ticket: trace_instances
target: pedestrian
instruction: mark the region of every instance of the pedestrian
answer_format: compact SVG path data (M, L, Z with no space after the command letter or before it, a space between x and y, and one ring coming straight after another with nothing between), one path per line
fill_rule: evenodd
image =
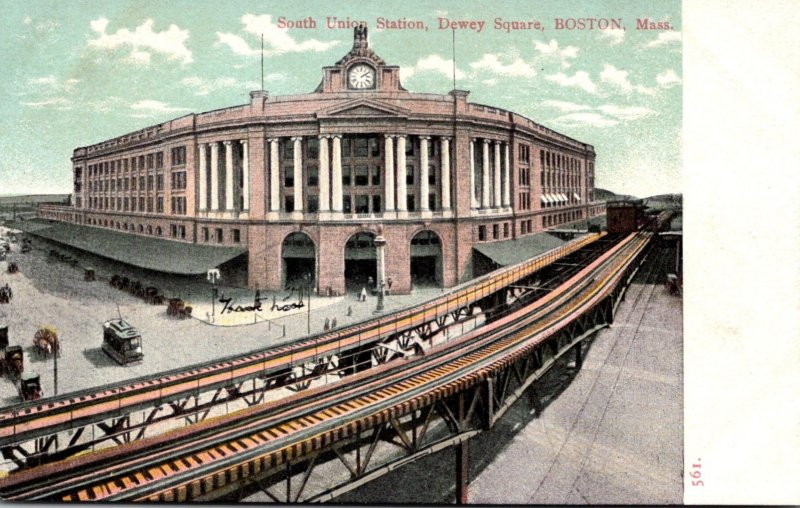
M347 317L352 316L352 306L348 306L347 313Z
M366 301L367 296L367 292L365 287L362 287L362 292L361 290L359 301L364 302Z
M324 322L324 325L323 330L326 331L330 330L330 319L328 318L326 318Z
M334 317L332 320L331 325L331 329L335 329L337 326L337 319Z

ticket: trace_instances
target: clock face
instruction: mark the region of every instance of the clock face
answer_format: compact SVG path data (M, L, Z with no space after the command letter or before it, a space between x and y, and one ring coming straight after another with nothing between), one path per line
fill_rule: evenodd
M369 66L362 64L357 64L349 70L348 81L350 88L357 89L365 89L374 88L375 80L374 70Z

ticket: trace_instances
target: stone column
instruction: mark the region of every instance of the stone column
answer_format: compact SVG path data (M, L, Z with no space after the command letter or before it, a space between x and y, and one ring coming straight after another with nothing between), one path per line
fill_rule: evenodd
M211 200L210 209L214 211L220 210L219 209L219 143L214 141L211 145L211 163L210 167L211 177Z
M446 137L441 137L441 190L442 196L441 201L443 210L450 210L451 206L450 192L450 153L449 144L450 138Z
M330 211L330 189L328 137L320 134L319 138L320 142L319 151L319 181L320 201L319 212L326 212Z
M342 172L341 147L341 135L333 136L333 144L332 163L333 167L332 180L332 207L334 212L342 212L343 208Z
M429 211L429 205L428 199L429 192L429 184L428 180L429 172L429 162L428 149L430 137L420 137L420 211Z
M470 207L474 209L478 209L478 203L476 191L475 166L475 156L474 158L475 140L470 140L469 160L470 164Z
M490 140L484 138L483 143L482 160L483 164L482 171L482 181L481 204L481 209L488 209L490 206L490 197L489 190L490 192L489 159L489 146Z
M511 207L510 188L510 167L509 144L505 142L504 151L503 182L502 193L502 203L503 207Z
M243 176L243 185L242 189L243 201L243 210L249 210L250 177L249 166L248 140L240 140L243 156L242 168Z
M395 179L394 156L394 136L390 135L385 135L385 158L384 183L385 187L384 191L385 197L385 211L390 212L395 211Z
M279 140L276 138L272 138L268 140L270 144L270 211L275 212L280 212L279 171L280 166L279 151Z
M502 185L501 178L502 174L501 155L501 141L494 141L494 162L493 166L494 186L494 191L493 208L501 208L502 190Z
M223 144L225 148L225 210L230 211L234 209L233 188L233 166L232 145L232 141L224 141Z
M303 203L303 190L304 190L302 158L302 137L293 137L292 140L294 144L293 149L293 168L294 190L294 212L302 212L304 208Z
M407 211L407 198L406 175L406 135L399 135L397 142L397 211Z
M207 211L208 207L207 190L207 164L206 143L199 143L199 171L198 169L199 176L198 186L199 208L200 211Z

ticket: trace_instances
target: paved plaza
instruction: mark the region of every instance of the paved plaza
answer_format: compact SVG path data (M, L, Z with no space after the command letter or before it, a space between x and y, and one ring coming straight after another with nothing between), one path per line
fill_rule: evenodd
M34 352L32 339L37 330L46 325L55 327L62 343L62 354L58 361L58 393L63 393L102 385L276 345L291 339L323 331L327 319L341 327L375 316L377 297L370 295L361 303L356 292L332 298L302 295L303 307L298 307L300 291L269 292L259 291L263 311L228 312L220 314L225 304L215 303L215 321L210 325L211 303L211 285L203 279L173 276L129 268L93 255L69 252L77 261L75 266L49 257L50 244L34 240L34 250L21 254L19 243L12 243L8 260L0 262L0 287L7 283L14 289L11 304L0 304L0 323L9 327L9 343L23 346L25 371L40 374L45 397L54 394L54 363L52 358L41 358ZM120 366L101 350L103 322L119 315L139 329L143 337L144 359L140 364ZM167 297L180 297L193 307L193 319L179 319L166 315L167 305L149 305L143 300L110 286L109 281L113 274L125 275L147 286L157 286ZM385 313L430 299L442 293L441 288L418 288L408 295L388 295L385 300ZM255 291L221 284L218 295L231 299L230 307L254 306ZM0 378L0 407L20 402L16 388L8 378ZM94 268L98 281L84 282L85 266ZM17 262L21 271L10 275L6 268L9 260ZM273 297L276 306L287 310L273 309Z

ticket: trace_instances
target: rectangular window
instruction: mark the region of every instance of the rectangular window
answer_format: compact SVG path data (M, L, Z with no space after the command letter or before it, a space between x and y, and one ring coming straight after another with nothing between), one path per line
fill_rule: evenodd
M307 209L309 213L317 213L319 210L319 195L309 195L308 198Z
M415 211L415 196L413 195L408 195L407 198L407 210L412 212Z
M147 211L148 213L152 213L153 211L153 199L152 197L148 197L147 200Z
M428 205L430 210L436 210L436 194L431 192L428 196Z
M171 237L177 237L177 226L174 224L170 224L170 233Z
M158 152L154 155L156 155L156 168L163 168L163 152Z
M507 238L509 235L509 223L504 223L503 226L503 234L504 238Z
M292 167L284 167L284 178L285 184L284 184L286 188L294 188L294 173Z
M232 229L231 232L232 242L235 243L240 243L241 240L240 235L240 230L238 229Z
M294 210L294 197L292 196L285 196L284 205L286 213L287 212L293 212Z
M307 186L312 187L317 187L319 184L319 177L318 168L312 166L308 168Z
M308 138L307 142L308 152L308 158L315 160L319 158L319 138Z
M283 150L283 159L294 159L294 142L290 139L282 144Z
M138 208L140 212L144 212L145 210L145 198L143 197L139 197L138 202Z
M153 175L148 175L147 178L147 188L149 189L153 189Z
M186 233L185 226L182 225L178 227L179 233L179 235L181 239L185 239L186 235Z
M369 152L368 151L368 138L359 137L355 139L355 157L367 157Z
M348 158L352 156L351 147L351 138L343 137L341 141L341 154L343 158L347 157Z
M201 231L202 231L202 238L203 242L208 242L209 240L209 228L207 227L203 227Z
M176 147L172 148L171 153L171 160L172 166L184 165L186 160L186 146Z
M413 185L414 183L414 166L412 165L407 165L406 172L406 184L409 185Z
M145 177L143 176L139 176L139 189L141 190L145 190Z
M356 213L364 214L365 213L369 213L369 196L365 195L357 195L356 198Z
M486 226L484 225L480 225L478 229L478 240L481 241L485 241L486 239Z
M111 191L115 191L116 189L116 180L111 180Z
M343 197L343 209L344 213L352 213L352 199L350 195L346 195L344 196Z
M148 154L146 157L147 165L147 169L153 169L154 165L154 155L152 154Z
M342 185L345 186L350 186L351 184L351 168L349 165L345 165L342 169Z
M156 176L156 190L163 190L163 186L164 180L163 175L160 174Z
M379 139L375 137L371 137L369 140L369 152L371 157L378 157L381 155L380 148L380 144Z
M368 185L369 181L368 170L368 166L363 165L359 165L355 167L355 184L358 186L364 186Z
M431 186L436 184L436 167L430 164L429 169L428 178L428 182Z
M129 198L125 197L123 200L123 209L124 211L128 211L129 209Z
M414 151L414 145L413 141L409 138L408 137L406 143L405 147L405 151L407 156L413 156L415 152Z
M215 233L215 238L217 243L222 243L223 241L223 232L222 228L216 228Z
M498 224L494 224L492 227L493 235L493 239L498 239L499 235L499 226Z
M379 213L382 211L381 208L381 196L379 195L375 195L373 196L372 197L372 209L373 213Z
M157 198L156 205L156 212L159 213L163 213L164 211L164 198L160 196Z
M380 166L375 166L373 167L372 178L372 185L380 185L381 181L381 170L382 170Z

